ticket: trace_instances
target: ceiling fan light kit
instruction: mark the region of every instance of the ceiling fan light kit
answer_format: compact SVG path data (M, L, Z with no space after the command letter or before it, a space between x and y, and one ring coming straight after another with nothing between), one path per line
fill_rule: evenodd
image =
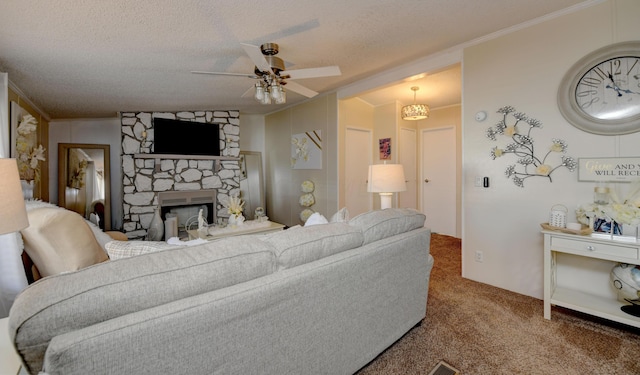
M424 104L416 104L416 91L419 90L419 87L415 86L410 88L414 93L414 104L403 106L401 110L401 115L403 120L412 120L410 121L420 120L428 118L429 114L429 109L428 105Z
M284 61L275 55L279 52L279 46L275 43L264 43L259 47L248 44L241 44L245 51L249 56L255 65L253 74L248 74L219 72L191 71L195 74L201 74L235 76L245 77L258 80L254 86L254 99L258 102L265 105L274 104L282 104L286 103L286 91L283 86L288 84L287 88L291 91L310 98L318 95L318 93L294 82L287 82L287 80L333 76L342 75L338 66L330 66L315 68L309 68L285 71L285 66Z

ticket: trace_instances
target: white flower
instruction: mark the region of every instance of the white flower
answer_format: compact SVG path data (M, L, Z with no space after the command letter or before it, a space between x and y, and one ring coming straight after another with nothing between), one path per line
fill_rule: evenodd
M306 180L301 184L301 187L302 191L306 193L310 193L314 191L314 184L312 181Z
M31 133L36 130L37 126L37 120L31 115L28 114L23 116L22 120L18 126L17 130L18 134L23 135L27 135Z
M42 145L39 145L38 147L32 150L31 154L30 167L35 170L38 166L38 162L40 161L44 161L46 160L44 154L45 150Z
M605 214L613 220L619 223L624 224L635 226L640 225L640 208L628 204L614 203L603 206L603 210Z
M241 214L243 209L244 203L238 196L233 196L235 197L228 197L226 200L222 201L223 206L227 208L228 213L232 215L237 215Z

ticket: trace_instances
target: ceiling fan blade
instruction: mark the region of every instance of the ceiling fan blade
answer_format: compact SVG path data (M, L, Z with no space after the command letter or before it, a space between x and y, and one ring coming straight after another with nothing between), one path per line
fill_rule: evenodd
M287 82L285 86L285 89L300 94L309 98L316 96L318 93L299 84L294 82Z
M286 70L280 75L287 76L291 79L299 79L320 77L335 76L341 75L340 67L336 66L327 66L325 67L312 68L302 69Z
M247 77L250 78L255 79L259 78L256 75L252 74L234 73L218 72L198 71L191 71L191 73L195 74L216 75L237 76Z
M248 44L242 43L241 44L245 51L258 69L263 72L268 72L273 75L273 72L270 65L265 58L262 53L260 47Z

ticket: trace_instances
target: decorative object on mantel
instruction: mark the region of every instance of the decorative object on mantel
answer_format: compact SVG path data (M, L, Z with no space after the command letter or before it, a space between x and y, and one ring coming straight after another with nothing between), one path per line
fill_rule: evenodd
M22 182L24 198L27 199L33 198L33 192L34 182L40 181L40 168L39 161L46 161L45 154L45 150L41 144L36 147L37 135L36 133L38 121L30 114L24 114L16 129L16 136L15 143L16 156L20 177L24 182Z
M147 241L160 241L163 239L164 231L164 224L161 218L160 213L160 209L156 208L152 219L149 226L147 233Z
M573 157L562 155L560 162L554 165L546 160L551 154L558 153L564 154L568 146L566 142L560 139L553 139L544 157L540 158L535 155L534 142L531 133L534 128L542 128L542 124L539 120L531 118L521 112L515 112L515 108L511 106L505 106L496 111L504 116L495 126L487 129L486 137L497 142L497 134L509 137L512 142L508 144L503 148L495 147L491 150L491 158L494 160L507 154L513 154L518 158L517 162L522 168L518 171L515 164L510 165L505 172L506 178L511 178L516 186L524 187L524 180L531 177L541 177L548 178L552 183L551 174L559 168L564 167L573 172L577 166L577 162ZM510 126L507 122L510 115L515 121ZM526 125L529 129L522 129L518 127L519 124Z
M226 207L229 214L228 224L231 226L238 225L242 225L245 219L243 215L243 210L244 202L237 196L230 196L227 200L223 201L223 205Z

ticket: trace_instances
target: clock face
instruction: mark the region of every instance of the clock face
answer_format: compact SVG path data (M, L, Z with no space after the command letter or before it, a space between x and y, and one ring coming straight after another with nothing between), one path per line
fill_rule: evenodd
M612 120L632 117L640 114L640 56L621 56L603 61L592 67L579 79L575 91L575 100L580 109L586 114L596 119L605 120Z
M640 131L640 41L629 41L610 45L591 52L579 60L568 70L560 83L557 97L559 110L566 120L580 130L603 135L617 135L633 133Z

